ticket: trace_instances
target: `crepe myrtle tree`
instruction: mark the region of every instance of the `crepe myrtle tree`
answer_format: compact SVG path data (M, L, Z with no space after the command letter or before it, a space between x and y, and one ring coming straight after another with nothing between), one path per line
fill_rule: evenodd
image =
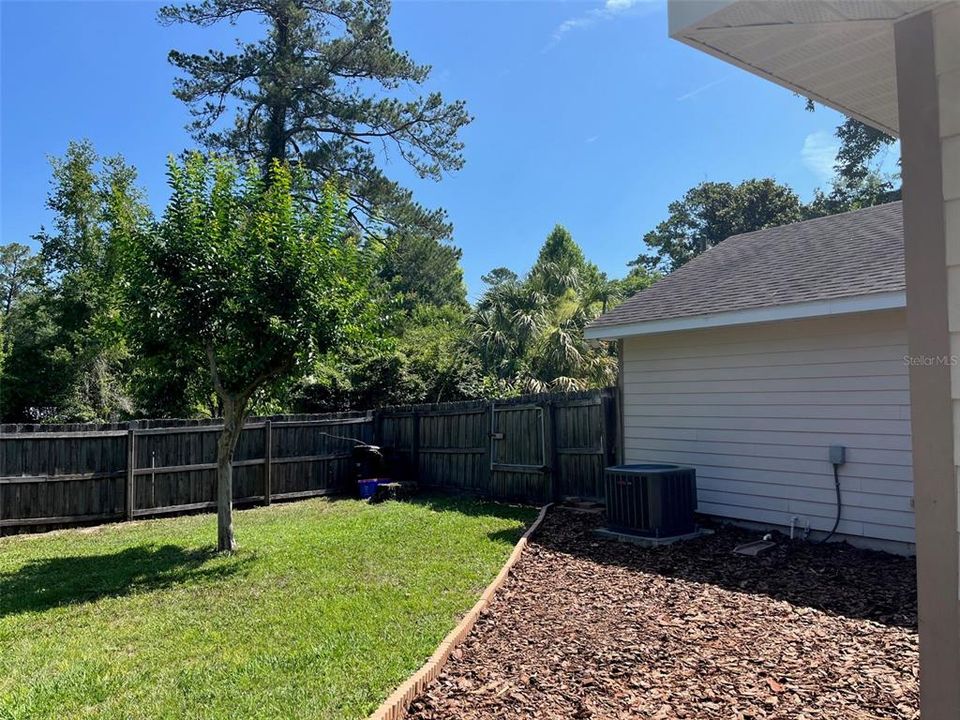
M265 173L257 166L240 167L234 162L193 153L181 161L169 160L168 174L171 197L161 221L136 235L130 244L128 286L140 351L146 355L174 352L203 369L222 408L223 426L217 445L218 550L229 551L236 549L232 521L232 462L237 442L253 399L301 376L314 358L363 337L369 312L367 279L372 274L367 254L346 226L340 193L329 183L324 187L321 203L307 205L299 200L303 179L276 160Z

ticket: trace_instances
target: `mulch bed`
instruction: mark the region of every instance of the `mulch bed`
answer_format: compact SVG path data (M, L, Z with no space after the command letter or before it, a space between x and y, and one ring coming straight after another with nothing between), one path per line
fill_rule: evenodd
M731 554L735 545L760 538L757 533L723 527L713 536L653 550L599 539L590 532L600 521L599 517L559 509L551 512L500 592L438 678L412 704L407 717L428 720L443 718L725 718L856 719L918 718L918 659L916 625L915 571L914 560L840 545L817 546L776 536L779 546L755 558Z

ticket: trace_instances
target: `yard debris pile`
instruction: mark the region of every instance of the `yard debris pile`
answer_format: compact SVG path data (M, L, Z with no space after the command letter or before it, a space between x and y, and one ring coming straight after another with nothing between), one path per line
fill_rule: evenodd
M919 718L914 560L837 545L820 546L778 539L778 546L755 558L732 554L735 545L759 538L759 534L723 527L713 536L652 550L598 539L590 532L602 518L558 510L551 512L507 582L442 673L411 705L408 718L642 718L653 720L680 718L789 718L793 720Z

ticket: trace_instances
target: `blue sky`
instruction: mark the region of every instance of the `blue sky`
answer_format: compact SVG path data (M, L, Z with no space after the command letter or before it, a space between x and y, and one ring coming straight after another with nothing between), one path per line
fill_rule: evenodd
M494 266L528 269L544 237L557 222L566 225L591 259L612 276L624 275L628 261L642 250L641 236L665 216L667 204L699 181L769 176L794 187L804 198L828 181L835 145L832 133L841 116L825 108L806 113L803 101L786 91L667 38L664 2L470 2L398 0L393 7L391 27L396 45L435 69L427 87L465 100L475 120L464 132L466 168L438 183L417 180L398 160L387 171L410 186L424 205L446 207L453 222L472 298L482 287L479 277ZM236 34L257 31L254 25L199 30L161 27L154 21L158 4L146 2L0 2L0 242L26 242L49 217L43 206L49 179L47 156L63 152L69 139L90 138L102 154L120 153L139 169L141 181L156 209L165 202L164 157L193 145L183 129L188 112L170 93L174 72L165 59L169 49L229 48Z

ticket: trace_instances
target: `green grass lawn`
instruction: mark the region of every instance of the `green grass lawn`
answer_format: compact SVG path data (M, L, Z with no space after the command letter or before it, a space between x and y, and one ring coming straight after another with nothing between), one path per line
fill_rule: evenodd
M389 503L372 506L356 501L315 500L248 510L234 514L240 550L232 557L214 554L215 516L203 515L0 539L0 719L85 718L231 718L361 718L373 710L391 691L421 665L496 574L535 511L528 509L462 499L433 498L411 503Z

